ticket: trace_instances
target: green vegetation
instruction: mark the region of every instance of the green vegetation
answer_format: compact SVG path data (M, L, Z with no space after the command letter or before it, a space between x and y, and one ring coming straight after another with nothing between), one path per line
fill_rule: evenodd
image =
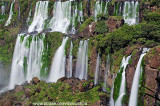
M80 26L79 31L80 32L84 31L86 27L94 21L92 17L89 18Z
M112 53L117 51L128 46L129 45L137 44L142 45L147 45L158 44L158 43L160 39L160 27L157 26L152 24L140 24L133 26L129 26L125 24L121 28L117 29L114 31L110 33L104 35L104 34L99 35L94 39L97 39L98 43L97 42L97 47L101 53L103 53L108 54L109 52Z
M61 82L53 83L46 83L42 81L36 85L28 85L23 88L26 89L30 89L30 91L29 95L30 95L28 103L43 102L71 102L76 103L78 101L85 103L90 103L88 104L94 103L98 100L100 100L99 95L105 95L105 93L99 91L100 87L100 86L95 87L85 92L81 92L77 90L77 91L74 92L69 84ZM22 98L25 94L25 89L24 91L20 91L14 94L13 96L15 99L16 100L20 102L22 102L27 98Z
M14 49L15 41L16 39L15 34L16 36L19 31L19 28L17 27L10 29L9 30L7 29L2 28L4 29L0 29L0 61L2 61L6 64L4 65L10 65L11 63Z
M124 67L123 67L119 70L121 71L117 73L117 76L115 80L114 87L114 93L113 98L115 102L118 98L119 96L119 94L121 83L123 70Z
M108 32L108 30L109 30L105 20L107 19L107 16L102 13L103 14L98 14L97 17L97 19L95 31L96 34L102 34Z
M46 46L48 49L48 57L49 61L48 59L49 64L48 62L49 66L47 67L51 66L51 63L55 53L61 44L64 36L64 34L59 32L55 32L51 33L47 33L46 35L46 39L45 44L46 42Z
M160 28L160 20L159 22L160 18L160 14L157 12L151 13L153 12L148 12L150 13L144 14L144 20L146 21L150 24L154 24L159 26Z

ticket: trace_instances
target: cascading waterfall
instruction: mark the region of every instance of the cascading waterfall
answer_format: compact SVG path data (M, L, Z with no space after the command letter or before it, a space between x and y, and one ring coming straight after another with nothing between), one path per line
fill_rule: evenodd
M67 33L67 29L70 24L71 16L71 1L67 1L65 2L57 1L59 2L55 2L53 9L53 17L50 22L49 24L49 28L53 29L51 30L54 31L58 31L63 33Z
M106 68L104 77L103 90L104 91L108 91L106 89L107 87L108 75L110 71L110 57L108 53L108 55L106 64Z
M125 83L126 83L125 79L126 81L125 76L125 71L127 67L129 61L131 57L132 56L128 56L125 60L125 57L123 57L120 70L123 68L122 78L121 83L119 94L119 96L115 104L115 106L122 106L122 99L125 94Z
M95 17L95 20L97 20L97 15L100 13L102 13L102 1L100 4L100 1L97 1L95 5L95 9L94 13Z
M83 7L82 2L77 4L79 4L79 11L78 18L78 22L83 22L84 21L83 18Z
M8 26L11 22L12 17L13 13L12 9L13 11L13 6L15 2L15 0L11 3L11 5L9 15L9 16L5 24L5 26Z
M78 14L77 4L78 5L77 3L76 3L73 8L73 13L72 24L71 33L74 34L75 34L76 30L75 26L76 28L75 24L76 20L77 22L76 18Z
M140 74L141 76L143 69L142 71L142 66L141 65L143 57L145 56L147 51L149 51L149 49L145 48L143 48L143 51L141 55L140 54L140 59L139 60L136 68L135 73L132 84L131 92L129 102L129 106L137 106L137 98L138 94L139 84Z
M41 62L44 46L43 40L45 37L44 33L40 39L38 36L36 36L32 37L28 35L26 36L23 34L19 34L17 37L17 39L14 51L12 64L11 71L9 87L9 89L13 89L15 85L20 85L24 83L25 81L29 81L34 77L39 77L40 79L40 73L42 64Z
M22 43L21 39L22 41L21 36L23 36L23 33L22 35L18 35L14 51L12 64L11 71L10 81L9 85L9 89L13 89L15 85L20 85L25 82L24 71L24 65L23 67L24 61L24 57L28 57L27 56L29 50L25 47L25 43L26 43L29 36L24 37L23 41Z
M80 23L84 21L83 18L83 11L82 2L78 3L79 2L74 2L73 10L72 17L72 27L70 32L71 34L75 34L76 32L76 24L75 23L79 22Z
M38 32L40 32L44 29L45 25L45 21L48 17L48 3L50 2L46 1L38 1L36 4L36 6L34 16L33 21L29 27L28 30L29 34L31 32L37 31Z
M127 23L129 25L134 25L139 23L139 2L138 1L134 2L135 1L129 2L130 1L125 1L124 4L123 16L126 24Z
M71 78L72 76L72 60L73 56L72 55L73 45L71 40L70 51L69 56L68 67L67 74L67 78Z
M27 25L29 25L29 23L31 19L30 20L31 16L31 9L30 9L27 20L26 21Z
M121 11L122 13L122 2L116 2L114 5L114 11L113 15L116 16L121 16L122 15Z
M82 80L83 79L87 80L88 65L88 41L86 40L84 41L80 41L79 46L78 52L78 56L77 60L76 67L75 77L81 79Z
M20 9L20 5L19 3L19 6L18 17L20 21L20 14L21 16Z
M60 0L56 2L55 3L53 7L53 18L51 19L48 27L52 29L52 32L56 31L64 33L68 33L75 34L76 32L76 24L74 23L80 22L80 24L83 20L83 13L82 2L78 3L73 0L68 1L62 2ZM74 2L74 5L72 5L72 1Z
M5 13L5 6L6 5L2 4L1 9L1 15L4 15ZM2 1L3 1L4 0L2 0Z
M48 81L49 82L55 82L60 78L65 76L65 68L66 62L65 47L66 43L68 39L68 37L67 37L65 38L64 38L61 45L56 52L53 60L49 76Z
M113 88L112 86L110 97L110 101L109 102L110 106L115 106L114 103L113 95L114 91L114 82L113 84Z
M33 37L30 45L29 54L27 58L28 59L27 62L28 62L27 67L27 74L26 79L29 83L31 81L33 77L39 77L40 79L40 73L42 65L42 61L41 63L44 47L44 45L43 40L45 36L43 35L41 39L36 36Z
M103 3L105 2L101 1L97 1L95 4L94 15L96 22L97 20L97 15L101 13L103 13L107 15L108 13L108 1L106 1L106 4L104 10L103 9Z
M96 67L94 80L94 85L97 85L98 83L99 74L100 64L101 59L100 58L99 54L98 54L96 63Z

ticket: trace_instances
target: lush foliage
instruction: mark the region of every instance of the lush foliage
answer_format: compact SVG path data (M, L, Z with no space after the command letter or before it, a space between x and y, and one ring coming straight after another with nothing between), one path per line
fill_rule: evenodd
M101 53L107 53L111 52L112 53L128 46L128 45L137 44L135 43L141 44L148 45L148 46L153 44L154 45L158 43L160 39L160 27L157 26L152 24L139 24L135 26L129 26L125 24L120 28L110 33L105 35L106 34L98 35L95 39L98 41L97 46L97 47Z
M41 82L36 85L29 85L25 87L25 89L29 89L31 90L29 100L28 102L34 103L37 102L71 102L76 103L78 101L85 103L94 103L98 100L100 100L99 95L106 94L104 93L99 91L100 87L98 86L92 89L85 92L81 92L77 90L75 93L71 88L71 86L66 83L59 82L55 83L46 83L41 81ZM21 91L19 92L18 92L13 95L16 101L22 102L27 98L22 98L25 93L25 91Z
M18 33L19 29L20 28L14 27L16 28L13 28L9 30L2 28L4 29L0 29L0 61L2 61L7 65L11 64L13 54L14 48L16 37L15 35Z
M124 67L123 67L119 70L121 71L117 73L117 76L115 80L114 87L114 95L113 96L115 102L118 98L119 96L119 94L121 83L123 70Z
M80 26L79 31L80 32L84 31L87 26L88 25L92 23L94 21L92 17L89 18Z
M160 20L159 22L160 18L160 14L157 12L151 13L153 12L150 12L144 15L144 20L151 24L154 24L160 26Z
M56 51L58 49L62 42L64 35L63 33L57 32L52 32L54 33L50 33L46 34L46 44L48 48L48 54L49 52L48 57L49 55L48 59L50 59L47 61L51 62L49 64L50 67L52 61L52 57L53 58Z

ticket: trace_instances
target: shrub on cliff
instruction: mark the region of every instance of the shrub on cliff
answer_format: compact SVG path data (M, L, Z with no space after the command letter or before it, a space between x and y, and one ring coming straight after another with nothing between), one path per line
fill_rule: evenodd
M139 24L135 26L129 26L125 24L121 28L117 29L114 31L110 33L106 34L102 34L97 36L96 39L98 43L97 44L96 43L97 47L101 53L107 53L111 52L112 53L122 48L124 48L128 46L129 45L135 44L137 43L141 45L142 43L142 45L146 44L148 47L148 45L152 45L158 43L160 39L160 27L157 26L152 24Z
M88 18L81 26L80 25L79 32L81 32L90 24L94 21L92 17Z
M156 12L152 13L152 12L149 13L144 15L144 20L151 24L159 25L160 27L160 20L159 22L160 18L160 14Z
M98 34L102 34L108 32L108 27L105 22L106 21L101 20L103 21L101 21L97 23L96 24L95 33Z

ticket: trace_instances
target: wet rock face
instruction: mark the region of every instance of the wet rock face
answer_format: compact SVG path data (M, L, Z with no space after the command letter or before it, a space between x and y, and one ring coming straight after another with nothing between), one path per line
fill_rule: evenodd
M27 88L25 91L25 93L26 97L30 97L31 95L31 90Z
M94 34L96 26L95 22L93 22L85 28L83 32L82 32L77 36L82 37L90 37L94 36Z
M152 95L154 95L154 93L152 93L155 92L158 96L160 95L160 91L159 89L160 87L157 81L156 82L156 77L157 79L160 75L159 74L160 68L159 70L160 64L160 48L159 46L151 49L150 48L149 54L148 52L144 58L145 66L145 87L146 87L152 90L153 91L153 92L152 92L146 89L145 88L145 93ZM147 95L145 95L144 99L144 103L149 106L156 102L156 99L151 97Z
M124 23L124 19L118 19L110 17L111 18L108 18L107 22L109 29L109 31L112 31L117 28L121 27Z
M20 85L15 88L15 92L19 92L23 90L23 87Z
M89 63L90 68L89 66L89 68L88 75L89 79L94 79L95 75L95 71L96 67L97 56L96 47L93 47L91 54L91 56L89 60L90 60Z
M85 80L81 80L77 78L76 79L74 78L68 78L64 77L62 78L61 78L57 81L59 82L63 82L68 84L72 87L71 88L74 92L78 90L78 91L83 92L84 92L93 88L94 86L93 82L88 82Z
M35 76L32 80L32 81L33 84L37 84L41 81L36 77Z
M127 66L126 71L126 77L127 89L127 93L130 94L133 80L136 68L136 66L138 62L140 55L140 51L139 49L133 57L132 55L132 63ZM130 48L129 51L131 51ZM126 51L128 51L127 49Z

